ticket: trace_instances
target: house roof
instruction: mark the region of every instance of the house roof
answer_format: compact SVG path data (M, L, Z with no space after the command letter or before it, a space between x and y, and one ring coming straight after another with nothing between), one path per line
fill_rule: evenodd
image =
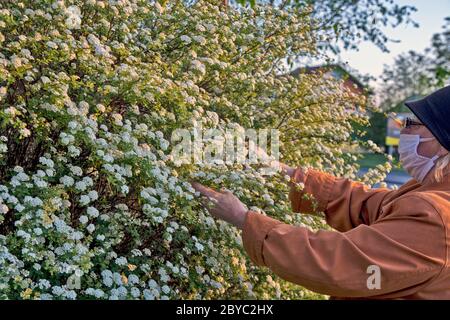
M310 66L304 67L300 67L289 73L294 76L298 76L301 73L311 73L315 71L337 71L342 74L358 86L358 88L362 90L366 89L366 85L365 85L356 77L339 64L324 64L326 65Z

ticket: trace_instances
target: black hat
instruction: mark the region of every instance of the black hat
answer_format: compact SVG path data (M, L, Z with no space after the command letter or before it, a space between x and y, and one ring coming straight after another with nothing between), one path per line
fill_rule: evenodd
M450 151L450 86L447 86L419 100L404 103L426 127L427 127L440 143L443 147Z

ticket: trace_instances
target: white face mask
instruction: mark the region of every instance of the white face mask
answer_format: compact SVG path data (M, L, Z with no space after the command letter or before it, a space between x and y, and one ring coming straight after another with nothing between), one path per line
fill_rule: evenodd
M431 158L429 158L422 156L417 153L417 149L420 142L425 142L434 140L436 138L422 138L418 135L404 134L400 135L399 149L400 161L405 170L415 179L419 182L422 183L426 176L435 165L435 160L439 158L438 154Z

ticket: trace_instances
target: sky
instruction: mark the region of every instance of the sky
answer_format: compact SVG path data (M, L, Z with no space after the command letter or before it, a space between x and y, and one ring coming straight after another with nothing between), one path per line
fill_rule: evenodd
M441 31L444 24L444 18L450 15L450 0L396 0L397 4L414 6L418 9L410 16L420 25L418 29L411 25L407 26L402 25L396 28L386 28L384 29L389 38L400 40L400 43L395 43L389 42L388 47L391 53L384 53L378 48L370 42L364 42L359 47L359 51L343 51L340 56L342 61L348 63L350 67L357 70L363 74L369 74L378 78L382 73L384 64L392 64L396 56L410 50L421 52L431 44L432 35ZM377 86L377 82L372 82L372 85Z

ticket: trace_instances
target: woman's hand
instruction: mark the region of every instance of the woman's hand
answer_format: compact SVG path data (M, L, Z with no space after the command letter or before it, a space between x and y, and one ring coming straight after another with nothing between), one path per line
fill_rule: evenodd
M253 144L253 149L254 147L259 160L260 159L263 163L265 163L269 164L269 167L277 171L288 175L292 178L295 172L295 169L277 160L271 159L271 157L267 154L265 150L256 145Z
M210 213L217 218L221 219L227 222L232 224L238 228L242 230L244 226L248 210L244 204L235 196L231 192L227 190L222 192L218 192L199 183L193 181L192 185L194 189L209 200L204 203Z

